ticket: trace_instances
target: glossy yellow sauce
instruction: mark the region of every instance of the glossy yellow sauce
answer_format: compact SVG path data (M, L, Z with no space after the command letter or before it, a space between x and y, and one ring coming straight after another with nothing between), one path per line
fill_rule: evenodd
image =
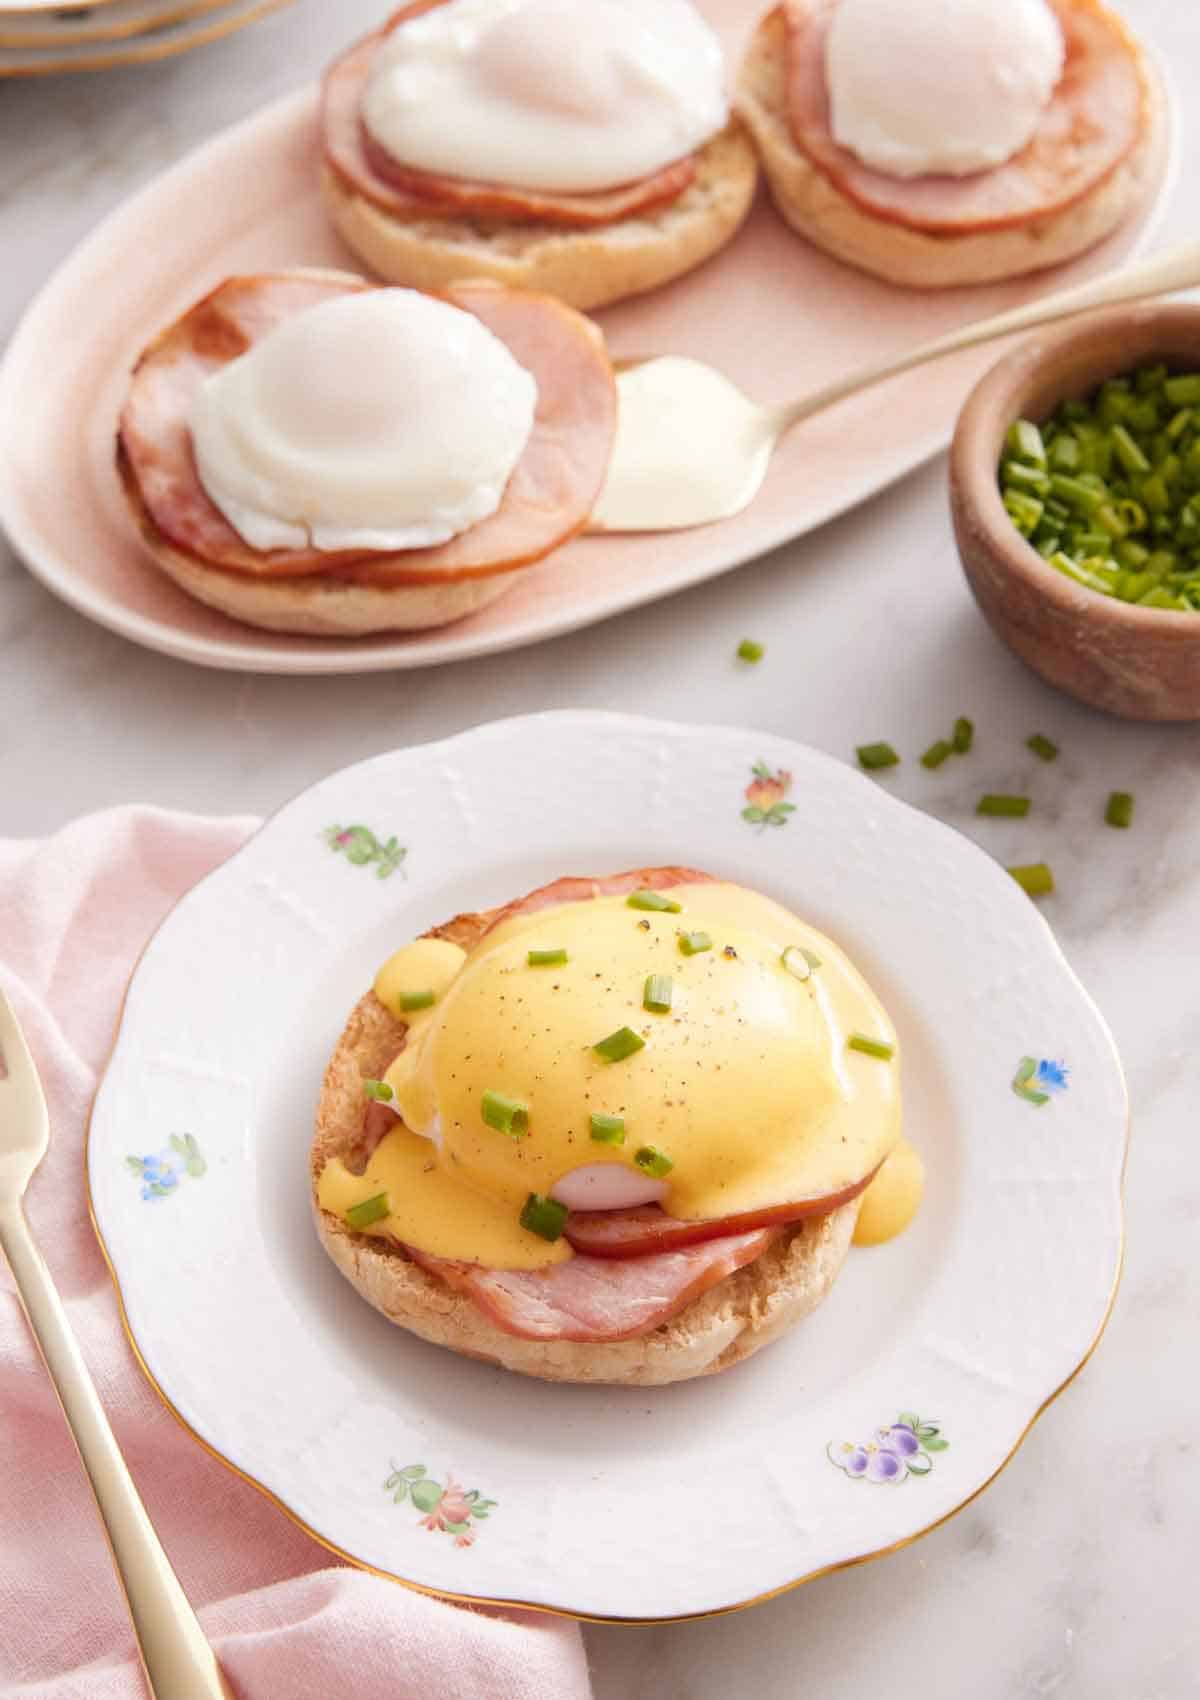
M885 1243L905 1230L918 1212L924 1190L924 1166L920 1155L907 1139L901 1138L865 1191L853 1238L855 1245L867 1246Z
M420 938L405 946L389 957L376 974L373 987L376 997L397 1017L411 1023L414 1017L425 1012L404 1010L403 997L431 991L439 1002L465 963L466 954L460 946L438 938Z
M735 886L706 884L672 889L682 913L638 912L619 897L566 905L510 920L492 932L444 985L437 1005L412 1023L407 1044L385 1076L405 1124L384 1139L362 1177L331 1165L321 1179L321 1202L336 1211L386 1190L392 1214L373 1228L437 1255L481 1261L493 1267L536 1267L570 1255L563 1241L547 1243L519 1227L519 1211L530 1192L548 1193L564 1175L583 1164L616 1163L635 1169L635 1152L648 1145L672 1159L663 1208L675 1217L711 1219L837 1193L877 1166L900 1137L899 1055L884 1061L845 1048L852 1030L897 1045L888 1015L839 947L766 898ZM517 1140L483 1123L480 1105L488 1089L529 1105L529 1133ZM376 984L392 997L414 977L428 985L434 963L409 955L427 940L390 958ZM592 1046L623 1025L645 1038L645 1048L625 1060L606 1064ZM620 1148L591 1141L588 1118L595 1111L624 1117L627 1141ZM669 1014L643 1009L643 985L650 974L670 975L674 994ZM822 962L806 980L797 979L780 960L788 945L807 946ZM713 949L688 957L678 949L681 931L709 932ZM529 967L527 952L563 947L569 956L562 966Z

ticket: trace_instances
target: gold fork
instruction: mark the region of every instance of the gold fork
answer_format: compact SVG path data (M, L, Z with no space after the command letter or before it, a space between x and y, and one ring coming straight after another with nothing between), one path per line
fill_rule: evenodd
M14 1013L0 989L0 1244L15 1277L18 1294L89 1478L131 1616L149 1688L157 1700L235 1700L160 1543L114 1437L48 1269L33 1240L21 1205L24 1192L48 1146L49 1120L39 1077Z

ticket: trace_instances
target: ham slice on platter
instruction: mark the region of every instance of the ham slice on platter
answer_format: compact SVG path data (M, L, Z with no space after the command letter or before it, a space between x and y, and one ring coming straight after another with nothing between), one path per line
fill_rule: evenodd
M321 574L379 587L441 583L507 572L541 558L579 531L586 522L605 478L616 424L616 389L603 340L591 322L556 300L483 281L457 283L443 292L443 299L475 315L537 380L538 396L533 430L496 512L440 546L389 553L253 549L231 526L201 485L193 456L189 417L196 390L213 371L239 356L290 315L337 296L372 287L346 274L297 272L230 278L178 320L140 357L119 423L118 448L122 474L134 487L148 519L167 540L211 567L256 577L291 578Z
M579 1256L545 1270L494 1270L439 1258L405 1247L413 1261L472 1299L498 1328L520 1338L595 1343L633 1338L661 1325L722 1279L759 1257L783 1230L768 1227L749 1233L727 1236L677 1250L616 1261Z
M1127 157L1146 129L1146 94L1137 48L1117 19L1093 0L1048 0L1062 28L1066 53L1064 71L1031 141L1016 156L993 168L960 177L937 175L909 178L893 177L864 163L833 139L825 69L825 40L838 0L785 0L782 8L787 30L787 90L789 123L794 143L845 197L873 216L925 233L950 236L1000 230L1056 215L1099 187Z
M633 182L608 190L573 193L534 190L441 175L407 166L391 157L367 130L360 115L373 57L386 35L445 0L420 0L396 13L385 28L355 45L328 70L323 84L322 123L326 161L347 189L392 215L407 220L443 217L546 224L572 228L596 228L643 213L675 200L693 182L697 167L691 154Z

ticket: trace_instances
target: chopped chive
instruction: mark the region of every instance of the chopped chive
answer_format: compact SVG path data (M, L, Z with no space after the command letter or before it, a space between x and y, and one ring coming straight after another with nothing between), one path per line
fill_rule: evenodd
M1043 761L1048 762L1055 760L1059 752L1057 747L1050 739L1039 733L1031 736L1026 740L1027 747Z
M384 1081L375 1079L365 1078L362 1083L364 1094L368 1099L383 1102L391 1102L395 1096L392 1087Z
M943 763L954 751L953 743L944 739L938 739L924 752L920 758L921 765L930 770L940 767Z
M622 1117L601 1113L593 1113L590 1117L590 1137L594 1142L611 1145L623 1145L625 1140L625 1123Z
M655 1179L662 1178L673 1169L674 1163L666 1154L651 1146L643 1146L635 1153L634 1163L642 1172Z
M781 964L785 970L801 981L807 980L813 971L821 966L821 959L813 952L803 947L790 945L781 954Z
M860 766L867 770L878 770L887 768L899 763L900 757L890 744L883 741L857 747L856 754Z
M979 798L976 810L977 815L984 816L1022 818L1029 814L1031 803L1030 798L1023 796L996 794L985 794Z
M529 1231L550 1242L557 1241L561 1236L568 1213L567 1207L555 1199L535 1193L530 1192L520 1213L520 1225Z
M556 966L564 964L569 960L566 948L533 949L527 953L527 964L532 967Z
M637 910L679 913L683 907L679 902L657 891L645 890L638 890L630 893L626 900L628 906Z
M1134 799L1132 794L1123 792L1112 792L1108 798L1104 818L1107 825L1117 828L1128 828L1131 824L1133 815Z
M613 1063L624 1060L644 1048L645 1040L628 1026L623 1026L592 1046L593 1051L606 1062Z
M952 742L954 751L961 754L969 752L972 747L974 735L974 724L968 717L960 716L955 721L952 736Z
M436 995L432 989L428 988L400 994L398 999L399 1007L402 1012L414 1012L433 1006L436 1001Z
M654 1013L668 1013L672 1007L673 995L673 982L670 976L652 975L646 978L643 993L643 1007L648 1011Z
M529 1130L529 1106L525 1103L493 1090L484 1090L481 1100L481 1115L485 1124L516 1139L523 1137Z
M712 946L712 939L708 933L701 931L681 933L678 941L680 953L689 957L710 950Z
M1031 897L1053 894L1055 887L1053 875L1049 866L1044 863L1009 866L1006 871L1022 888Z
M765 653L765 646L754 640L746 638L739 643L737 650L737 657L747 663L757 663L762 659Z
M848 1049L882 1060L891 1060L895 1053L895 1046L888 1042L875 1039L856 1031L848 1035L847 1044Z
M384 1219L390 1212L387 1192L381 1192L347 1209L344 1218L348 1226L357 1229L362 1229Z

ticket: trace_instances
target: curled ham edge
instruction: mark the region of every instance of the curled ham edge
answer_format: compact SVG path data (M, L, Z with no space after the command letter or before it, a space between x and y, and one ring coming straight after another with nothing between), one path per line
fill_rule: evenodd
M591 321L552 297L507 288L487 280L467 280L446 288L441 297L477 317L534 377L539 388L533 430L496 512L439 546L397 552L261 551L247 545L207 495L196 469L188 420L195 391L208 375L244 352L288 316L336 296L374 287L348 274L298 271L229 278L177 320L144 351L136 366L118 428L118 469L142 525L209 568L243 576L281 580L320 576L380 588L452 582L510 572L540 560L582 530L604 483L616 428L616 385L602 336Z
M430 1255L402 1241L393 1242L412 1262L470 1298L500 1330L521 1338L596 1343L634 1338L663 1324L719 1281L753 1261L790 1228L809 1216L826 1214L857 1196L870 1182L874 1172L828 1201L787 1206L714 1222L675 1221L653 1206L623 1211L571 1213L565 1234L574 1246L572 1219L588 1243L569 1262L534 1271L498 1270ZM678 884L712 883L715 876L682 866L634 870L602 878L570 877L558 879L495 911L479 942L511 918L564 904L641 889L666 890ZM380 1140L397 1124L386 1104L367 1103L358 1154L363 1167ZM454 938L457 921L434 933Z
M1056 216L1098 188L1127 157L1146 128L1148 99L1139 49L1118 18L1095 0L1048 0L1062 29L1066 51L1065 68L1034 137L1017 155L997 166L968 176L894 177L867 165L833 139L825 67L825 39L838 0L784 0L779 10L785 24L788 123L793 142L840 193L873 217L930 235L953 236L1004 230Z
M382 29L354 45L327 71L322 88L322 128L326 162L343 185L385 212L408 220L444 217L541 224L551 227L594 229L658 208L680 197L697 175L695 155L691 153L644 177L609 190L574 193L525 189L438 174L407 166L392 157L368 131L361 117L362 98L375 52L386 36L403 23L443 4L445 0L418 0L395 14Z

